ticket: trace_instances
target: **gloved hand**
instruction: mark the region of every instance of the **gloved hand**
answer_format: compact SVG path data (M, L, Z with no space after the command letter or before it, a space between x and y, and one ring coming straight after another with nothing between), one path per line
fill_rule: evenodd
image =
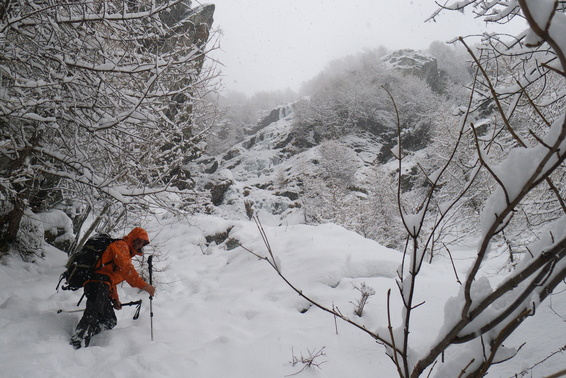
M114 309L119 310L122 308L122 304L121 303L118 299L114 299L113 301L112 299L112 304L114 308Z
M142 290L143 290L150 294L151 297L153 297L155 293L155 288L151 285L147 284Z

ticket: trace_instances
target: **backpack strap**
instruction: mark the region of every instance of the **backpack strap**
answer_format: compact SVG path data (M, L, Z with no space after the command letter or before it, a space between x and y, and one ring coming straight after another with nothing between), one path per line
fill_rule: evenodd
M100 266L94 267L96 268L92 271L95 272L104 267L108 265L110 265L114 263L114 261L113 259L105 263L102 263L103 258L106 252L110 246L114 243L118 241L123 241L123 239L113 239L111 243L107 246L105 251L101 254L100 259L99 257ZM95 265L98 265L98 261L97 264Z
M97 281L104 282L111 285L111 281L109 276L98 272L102 268L106 266L114 263L113 259L105 263L102 262L104 255L112 243L119 241L124 239L113 239L108 245L104 251L100 256L95 266L99 264L101 265L94 268L90 277L87 282L92 281Z
M56 291L58 291L62 281L65 279L65 273L62 273L60 276L58 283L56 287Z

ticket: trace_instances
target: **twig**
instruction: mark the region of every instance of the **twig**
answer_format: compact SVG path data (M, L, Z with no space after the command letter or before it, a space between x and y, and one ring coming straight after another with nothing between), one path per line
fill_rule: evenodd
M466 371L475 361L475 359L473 359L463 368L458 377L459 378L463 377L466 372Z
M302 369L290 375L286 375L287 377L292 376L298 375L306 369L315 367L321 369L321 365L328 361L316 362L315 360L320 357L327 356L324 352L325 347L323 345L317 352L316 349L313 351L307 349L309 356L305 358L301 355L298 359L294 354L293 348L292 350L292 359L291 363L293 367L294 366L299 363L302 363L303 365Z
M454 262L452 255L449 248L443 243L444 248L446 249L449 255L450 259L453 269L457 282L458 283L461 285L462 285L462 283L459 278L458 275Z

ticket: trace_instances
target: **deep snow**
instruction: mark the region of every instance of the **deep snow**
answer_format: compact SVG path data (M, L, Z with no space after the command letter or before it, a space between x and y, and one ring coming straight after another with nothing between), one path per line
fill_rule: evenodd
M118 327L94 337L91 347L75 351L67 343L81 313L57 313L57 309L73 310L81 292L55 291L56 283L66 261L66 254L46 245L46 256L35 263L25 263L13 256L0 267L0 362L2 377L240 377L245 378L284 377L300 371L304 364L291 364L292 360L324 348L324 355L315 360L320 366L303 370L298 376L339 378L350 377L395 377L396 372L384 349L363 332L316 308L311 307L285 284L268 264L240 248L228 250L225 244L206 246L205 237L233 227L230 236L237 239L247 248L265 256L266 250L255 224L250 221L229 221L213 216L198 216L187 221L165 216L146 225L152 239L152 246L145 253L156 253L156 279L158 292L153 302L154 341L150 340L149 300L146 295L126 286L121 287L121 300L125 302L143 298L141 318L133 321L134 308L118 310ZM389 288L396 292L394 279L402 255L333 224L314 226L299 225L264 226L273 250L281 264L283 273L307 294L328 307L336 306L347 316L374 330L386 328L386 293ZM527 320L518 333L505 344L515 347L526 341L516 358L492 369L490 377L511 377L534 365L566 344L566 296L563 285L550 301L539 307L536 316ZM418 351L434 340L443 323L446 301L459 290L449 260L439 256L419 277L418 301L426 299L426 303L415 312L413 342ZM526 376L542 377L566 368L564 353L557 353ZM360 292L353 287L364 282L377 292L371 297L361 319L352 312ZM466 269L469 251L455 251L457 269L462 273ZM494 276L506 257L489 259ZM392 318L399 319L399 297L394 294ZM446 365L450 364L450 353L446 354Z

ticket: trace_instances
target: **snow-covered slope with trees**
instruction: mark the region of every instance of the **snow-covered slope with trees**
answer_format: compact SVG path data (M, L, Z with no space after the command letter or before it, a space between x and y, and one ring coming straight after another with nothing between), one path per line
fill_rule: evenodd
M149 299L126 285L119 288L122 302L143 299L140 319L133 320L134 309L126 306L118 312L118 327L95 336L89 348L74 350L67 344L81 313L57 313L58 309L74 310L81 292L55 292L55 285L66 261L65 253L46 246L46 256L34 263L26 263L13 256L0 266L0 359L3 377L157 377L256 378L289 376L304 369L298 376L338 378L349 377L390 377L396 374L394 366L384 352L384 348L363 332L310 305L285 284L267 263L226 241L207 243L206 239L230 229L230 237L254 252L266 256L266 250L255 224L249 221L229 221L213 216L197 216L184 223L173 217L164 215L147 225L153 242L146 252L157 255L155 279L159 290L153 301L154 342L150 340ZM387 332L387 290L395 290L394 278L403 255L335 225L299 225L263 226L283 272L291 282L325 306L337 308L345 315L373 330ZM538 309L537 316L527 321L517 334L505 344L510 347L518 347L525 343L514 360L494 367L490 375L496 377L511 377L526 370L528 376L542 377L564 368L563 351L536 365L564 346L563 330L566 303L558 292L550 302ZM445 301L459 290L451 265L450 260L442 257L426 268L420 286L422 296L434 291L433 301L428 301L414 314L420 331L414 334L417 348L426 348L442 328L444 316L454 310L444 306ZM361 318L354 314L362 283L375 290L364 309ZM454 251L456 266L460 275L467 270L473 251ZM400 323L399 300L394 294L391 301L393 327ZM486 260L495 279L501 258ZM448 352L444 358L447 365L453 362ZM313 356L312 366L304 368Z

